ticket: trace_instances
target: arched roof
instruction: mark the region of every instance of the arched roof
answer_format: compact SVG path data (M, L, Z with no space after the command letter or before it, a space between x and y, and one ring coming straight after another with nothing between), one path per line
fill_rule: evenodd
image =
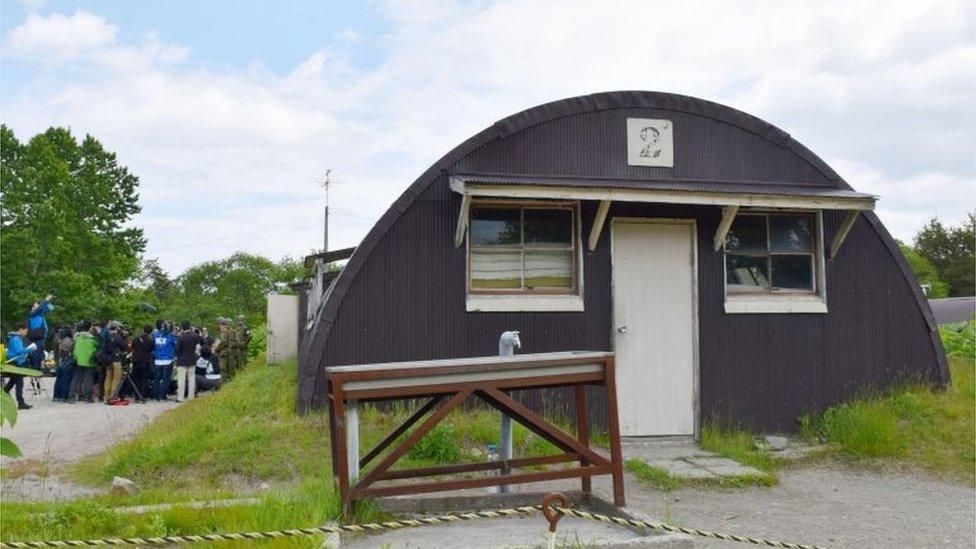
M304 339L300 352L305 360L321 355L343 299L375 246L411 203L453 165L474 151L494 141L544 123L566 117L604 110L646 108L684 112L724 122L756 135L795 154L811 165L828 180L834 182L838 188L852 190L850 185L813 152L795 140L786 132L759 118L725 105L684 95L650 91L613 91L566 98L530 108L502 119L466 140L444 155L415 180L388 209L364 238L331 288L317 315L312 335ZM929 305L914 280L914 275L893 239L873 212L865 212L864 216L881 237L913 289L916 299L926 321L933 333L933 342L941 352L941 343ZM947 372L944 364L939 365Z

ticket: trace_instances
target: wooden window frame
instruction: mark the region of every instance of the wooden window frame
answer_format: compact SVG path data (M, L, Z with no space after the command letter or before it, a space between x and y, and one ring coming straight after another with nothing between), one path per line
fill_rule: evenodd
M466 290L468 295L483 296L581 296L582 282L580 219L580 205L578 201L535 201L481 200L471 202L468 219L466 253ZM520 215L521 239L518 250L521 256L522 263L521 278L522 289L513 289L509 288L493 289L471 288L471 263L472 253L471 224L474 218L473 211L480 208L484 210L488 208L518 210ZM524 213L526 209L553 210L569 210L572 215L572 246L568 248L553 248L552 251L571 251L573 264L572 287L568 289L551 288L547 289L524 289L525 244L524 239Z
M748 252L727 250L723 241L723 286L726 297L734 299L792 297L824 297L825 293L823 271L824 252L822 238L822 212L815 210L750 210L739 212L736 217L745 216L760 216L766 218L766 252ZM771 226L770 217L777 216L807 216L813 221L811 252L771 252ZM743 292L729 291L727 259L729 255L738 255L765 258L770 286L768 290L763 291ZM812 282L812 290L783 289L777 290L773 285L772 256L809 256L812 264L811 274Z

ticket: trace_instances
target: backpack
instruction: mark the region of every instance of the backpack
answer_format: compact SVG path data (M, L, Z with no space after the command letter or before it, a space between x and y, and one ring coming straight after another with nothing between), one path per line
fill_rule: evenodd
M106 347L109 345L105 345L98 349L94 357L97 364L101 366L107 366L113 363L113 358L108 354Z

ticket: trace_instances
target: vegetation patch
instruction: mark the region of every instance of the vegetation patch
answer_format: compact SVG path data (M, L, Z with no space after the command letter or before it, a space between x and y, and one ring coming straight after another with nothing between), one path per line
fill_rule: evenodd
M948 356L964 359L972 359L976 358L976 321L970 321L970 322L947 324L940 326L939 330L944 349Z
M919 466L928 471L973 482L976 463L976 424L974 417L976 406L976 386L974 382L974 363L973 359L954 358L950 359L951 385L942 391L925 386L908 386L896 389L885 395L859 399L830 408L820 416L801 418L801 435L812 440L826 440L834 445L840 454L855 458L887 459L909 465Z
M721 427L716 424L710 424L703 427L701 435L701 449L715 453L767 473L774 473L784 461L775 457L771 453L757 449L755 435L747 431L733 427Z

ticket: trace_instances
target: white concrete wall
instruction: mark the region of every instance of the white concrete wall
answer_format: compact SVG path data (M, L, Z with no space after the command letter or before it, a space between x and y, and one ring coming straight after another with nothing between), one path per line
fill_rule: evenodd
M267 364L275 364L284 362L297 357L298 345L298 314L299 300L297 295L289 295L267 294Z

